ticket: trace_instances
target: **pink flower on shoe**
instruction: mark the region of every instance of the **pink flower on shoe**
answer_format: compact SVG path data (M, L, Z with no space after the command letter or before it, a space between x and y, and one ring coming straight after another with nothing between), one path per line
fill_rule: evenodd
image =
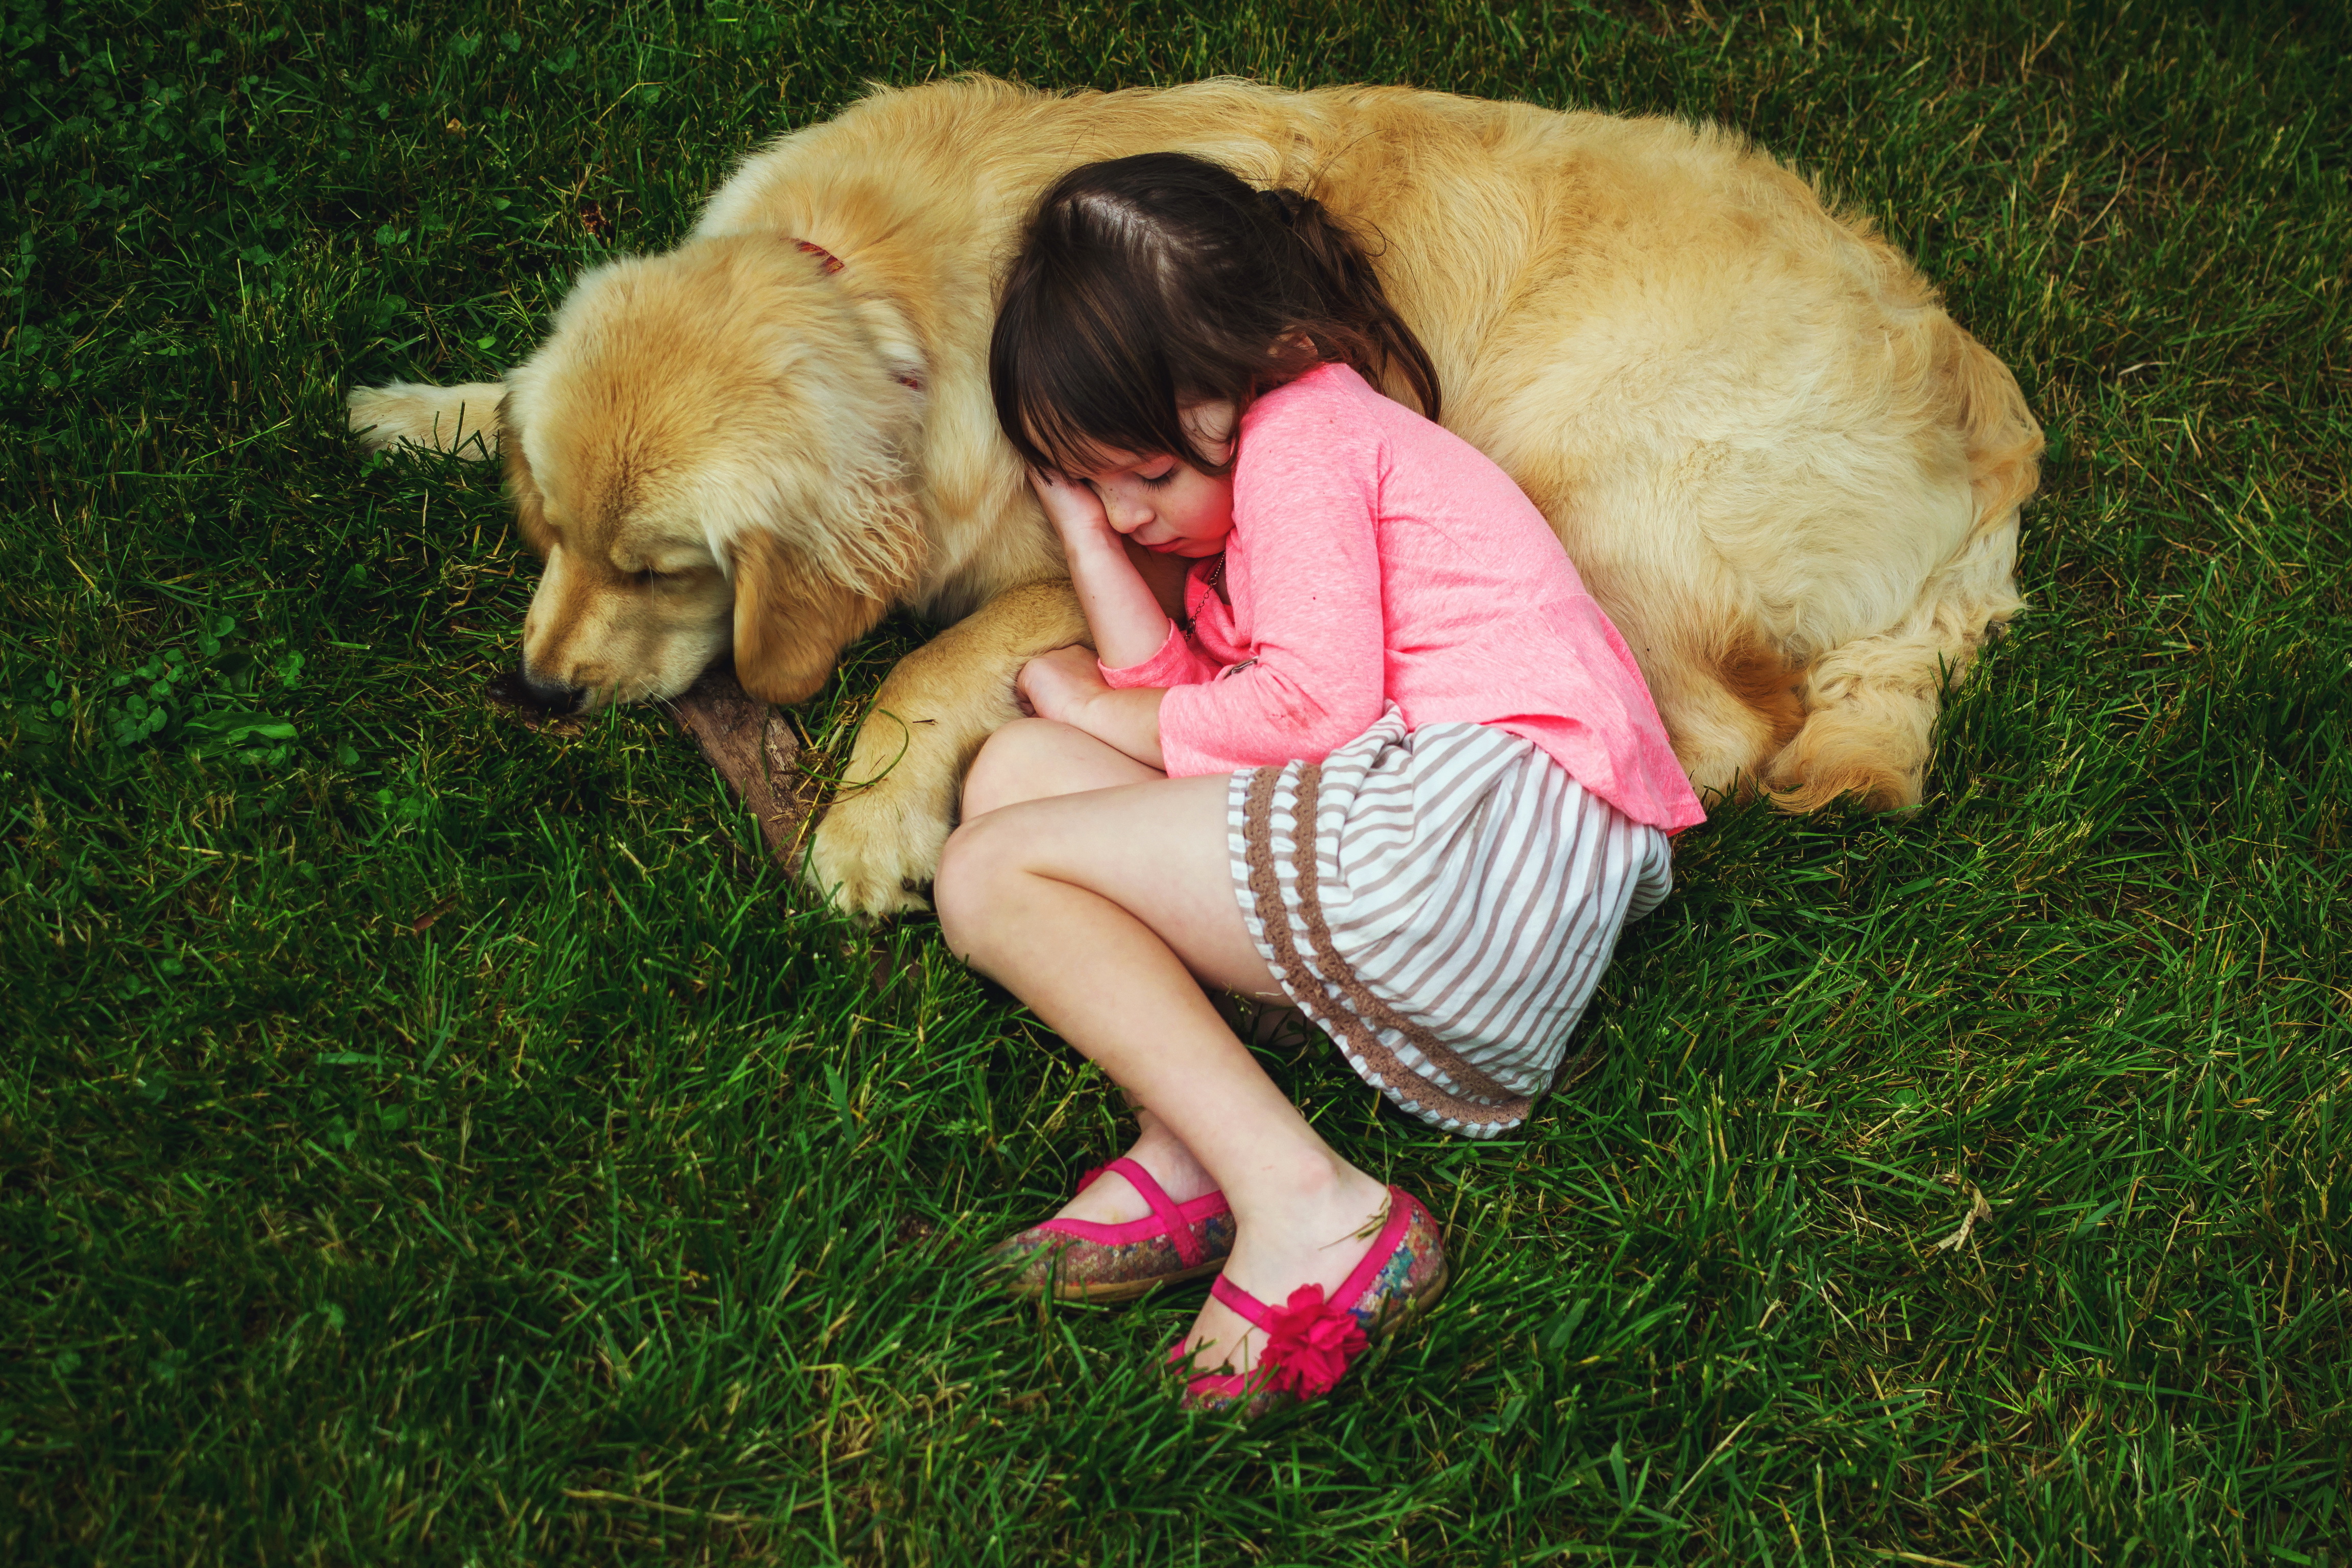
M1320 1285L1301 1285L1282 1307L1270 1306L1220 1275L1212 1283L1211 1295L1267 1335L1255 1366L1247 1373L1222 1372L1194 1374L1187 1382L1184 1405L1195 1410L1236 1410L1250 1419L1278 1405L1307 1402L1330 1391L1369 1345L1370 1333L1386 1333L1432 1304L1445 1287L1448 1272L1439 1226L1425 1205L1399 1187L1390 1187L1390 1212L1370 1248L1329 1300ZM1181 1339L1168 1352L1171 1363L1188 1364Z
M1307 1400L1319 1395L1335 1386L1353 1359L1367 1347L1369 1338L1353 1314L1328 1305L1322 1286L1311 1283L1294 1289L1286 1304L1270 1310L1266 1320L1267 1339L1257 1360L1265 1388Z

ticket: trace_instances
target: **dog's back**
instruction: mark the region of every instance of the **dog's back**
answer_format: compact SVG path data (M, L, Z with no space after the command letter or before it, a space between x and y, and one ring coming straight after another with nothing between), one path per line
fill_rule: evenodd
M1885 807L1917 800L1939 696L1988 630L2020 607L2012 574L2020 503L2033 489L2041 436L2007 370L1947 317L1927 280L1864 224L1831 214L1812 186L1733 133L1663 120L1625 120L1380 87L1289 92L1233 80L1107 94L1051 95L973 79L881 93L752 154L711 199L694 238L749 232L807 238L842 258L840 307L898 380L920 386L921 416L908 458L926 540L898 602L950 620L1012 586L1056 574L1058 559L992 418L983 364L997 278L1036 192L1073 164L1158 147L1215 157L1253 181L1308 189L1362 231L1392 296L1431 352L1444 384L1445 422L1497 459L1542 508L1641 661L1684 763L1701 788L1729 794L1759 781L1799 809L1849 793ZM396 388L354 395L354 421L380 421L379 440L496 434L481 409L496 388Z
M983 363L993 284L1036 190L1075 163L1169 146L1218 159L1254 181L1307 189L1357 226L1441 373L1447 424L1496 457L1541 506L1643 662L1692 777L1724 794L1759 780L1801 808L1851 792L1882 806L1916 800L1938 698L1988 628L2020 606L2011 578L2019 503L2032 490L2041 436L2005 368L1948 319L1928 282L1864 224L1832 214L1811 184L1732 133L1666 120L1626 120L1390 88L1289 92L1232 80L1108 94L1046 95L985 79L880 93L753 156L713 199L699 228L822 234L900 300L934 377L923 471L937 548L923 602L955 612L1037 572L1035 520L1008 449L993 437Z

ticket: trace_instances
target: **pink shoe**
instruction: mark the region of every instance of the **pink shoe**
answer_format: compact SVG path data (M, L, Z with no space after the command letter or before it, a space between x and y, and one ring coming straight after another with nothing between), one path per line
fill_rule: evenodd
M1219 1276L1211 1293L1265 1333L1256 1363L1250 1372L1205 1373L1190 1378L1182 1403L1186 1408L1216 1411L1236 1409L1251 1419L1283 1403L1303 1403L1329 1391L1373 1340L1396 1330L1433 1304L1447 1284L1448 1268L1437 1222L1420 1200L1391 1185L1389 1215L1370 1250L1328 1303L1319 1284L1300 1286L1282 1307L1271 1307ZM1184 1362L1181 1342L1169 1354L1171 1364Z
M1055 1218L1011 1237L990 1251L989 1263L1010 1273L1008 1288L1019 1295L1050 1294L1059 1300L1107 1302L1134 1299L1162 1286L1217 1272L1232 1250L1235 1226L1224 1195L1215 1192L1178 1205L1141 1164L1124 1156L1086 1173L1077 1185L1081 1193L1107 1173L1123 1176L1153 1209L1150 1217L1117 1224Z

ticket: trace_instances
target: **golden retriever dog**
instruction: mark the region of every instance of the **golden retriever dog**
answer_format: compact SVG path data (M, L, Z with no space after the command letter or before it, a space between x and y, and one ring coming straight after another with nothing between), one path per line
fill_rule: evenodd
M845 786L812 837L804 875L845 910L866 917L920 907L971 754L1015 710L1012 677L1026 658L1086 636L1053 537L992 416L984 367L997 279L1037 193L1074 164L1160 148L1215 158L1254 182L1309 191L1364 236L1391 299L1423 339L1442 378L1445 423L1496 459L1535 500L1637 657L1692 782L1717 797L1759 787L1798 811L1848 795L1882 808L1917 801L1940 697L1989 631L2021 607L2012 574L2021 503L2035 488L2042 437L2008 369L1946 315L1931 285L1864 221L1828 210L1815 186L1728 131L1374 87L1291 92L1230 79L1165 89L1055 94L972 79L874 93L832 121L782 137L742 163L676 250L603 264L577 281L541 345L498 384L361 389L350 402L362 440L500 454L522 536L546 563L523 629L520 675L547 702L586 707L676 695L726 653L751 692L786 704L815 693L845 647L898 606L947 626L887 678L855 742Z

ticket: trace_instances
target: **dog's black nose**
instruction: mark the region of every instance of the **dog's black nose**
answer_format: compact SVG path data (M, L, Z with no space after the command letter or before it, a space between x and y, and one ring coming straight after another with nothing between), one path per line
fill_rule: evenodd
M543 717L560 717L578 710L586 696L584 690L562 683L537 679L520 661L516 667L494 679L489 691L493 700L535 710Z

